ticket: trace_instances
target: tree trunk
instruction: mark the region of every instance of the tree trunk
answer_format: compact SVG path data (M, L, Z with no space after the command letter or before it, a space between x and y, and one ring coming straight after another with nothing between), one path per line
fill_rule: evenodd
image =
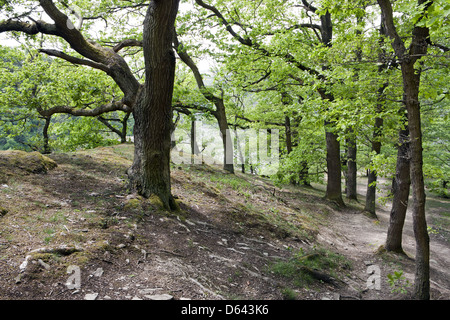
M51 148L50 148L48 131L51 121L51 116L47 117L45 117L45 124L43 128L43 133L44 143L43 154L50 154L51 152Z
M299 175L299 183L303 184L305 186L311 186L310 178L309 177L309 169L308 162L306 161L302 161L300 165L301 167Z
M334 202L339 206L345 206L342 197L341 174L340 147L340 143L336 134L326 131L327 159L327 175L328 177L326 193L326 198ZM325 126L326 128L331 124L327 121Z
M215 105L216 110L212 112L216 119L217 119L223 143L224 153L224 160L223 169L231 173L234 173L233 146L226 115L225 103L223 97L216 96L207 89L204 83L203 78L196 64L184 48L182 42L181 44L175 31L173 37L174 46L180 58L191 70L196 80L197 86L204 97Z
M292 143L292 138L291 123L290 118L289 116L285 116L285 128L286 144L286 148L287 154L290 154L292 151L293 144Z
M419 59L427 53L429 38L429 28L417 26L413 27L411 43L407 51L405 44L397 32L394 22L392 6L389 0L377 0L383 14L387 32L393 40L392 45L399 60L402 73L404 96L404 101L408 114L408 123L410 135L410 146L411 154L410 171L412 190L413 210L413 227L415 235L416 245L416 265L414 294L417 299L426 300L430 298L429 238L425 214L425 194L423 172L422 137L419 95L421 70L415 67ZM418 6L422 6L422 13L417 22L420 22L423 17L425 17L427 10L433 3L433 1L422 0L418 0Z
M376 218L376 192L377 174L375 170L369 169L368 176L368 180L366 196L365 211L375 218ZM380 154L381 150L381 143L380 139L383 122L382 118L376 117L375 121L372 144L372 152L375 152L376 155Z
M172 47L172 35L175 20L178 10L179 0L161 1L155 1L150 2L144 24L143 44L146 69L146 81L138 96L138 100L133 111L135 122L135 147L134 162L129 171L130 183L132 188L136 190L139 194L147 198L153 195L157 196L162 202L166 209L176 209L176 205L171 193L170 166L171 133L172 123L172 110L171 106L175 73L175 57Z
M228 172L234 174L234 163L233 144L226 115L225 106L223 99L219 99L215 101L216 109L215 115L218 122L222 140L223 144L224 156L223 161L223 169Z
M341 167L340 144L337 134L331 131L328 131L328 128L334 128L334 122L325 119L327 155L327 167L328 177L326 194L326 198L334 202L341 207L345 206L342 196L341 175ZM326 47L332 47L333 27L330 13L328 10L322 15L320 15L321 25L321 30L322 42ZM319 93L323 99L333 101L334 97L331 93L326 93L324 88L319 88ZM329 67L325 66L321 69L325 70Z
M196 120L191 120L191 131L190 135L191 153L192 156L196 156L200 154L200 149L199 149L196 137L197 136L196 129ZM194 163L194 161L191 162Z
M399 142L397 155L396 174L395 178L393 180L392 189L393 197L392 206L390 214L390 219L385 246L385 249L392 252L403 253L402 242L402 238L403 228L407 210L411 182L410 177L410 163L409 132L406 122L404 127L399 133ZM405 113L405 122L407 121Z
M127 112L125 115L123 121L122 119L122 124L121 139L121 143L126 143L127 141L128 122L131 112Z
M422 300L427 300L430 298L429 293L430 286L429 279L429 237L427 227L425 212L425 202L426 198L425 193L423 173L422 138L419 96L420 74L414 67L414 63L402 63L402 72L403 76L406 105L408 112L408 121L411 141L410 144L411 156L410 171L412 190L413 212L413 225L416 242L416 261L415 284L415 297ZM423 45L428 46L425 42Z
M357 154L356 137L352 137L347 140L347 166L346 189L346 195L347 199L352 200L357 200L357 165L356 160Z

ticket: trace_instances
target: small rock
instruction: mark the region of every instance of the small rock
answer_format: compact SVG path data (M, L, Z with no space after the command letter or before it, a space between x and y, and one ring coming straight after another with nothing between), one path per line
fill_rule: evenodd
M32 257L29 255L28 255L19 267L20 271L21 272L25 271L26 268L28 264L28 260Z
M98 295L98 293L94 293L90 294L86 294L84 298L84 300L96 300L96 299Z
M16 277L15 278L15 284L20 284L21 282L21 274L20 274Z
M145 295L145 298L152 300L173 300L174 298L174 297L168 294L162 294L158 295Z
M131 299L132 300L144 300L136 296Z
M155 291L162 290L162 288L149 288L145 289L141 289L140 288L139 293L143 295L148 295L154 293Z
M98 268L92 275L96 277L101 277L103 275L104 271L102 268Z
M47 270L50 270L50 265L44 262L43 260L39 259L38 258L38 263Z

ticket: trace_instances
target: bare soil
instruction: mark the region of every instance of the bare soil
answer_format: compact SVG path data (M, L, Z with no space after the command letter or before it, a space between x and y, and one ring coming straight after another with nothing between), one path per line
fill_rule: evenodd
M232 176L213 166L174 166L172 170L172 186L181 208L180 212L170 213L160 209L156 200L140 198L127 190L126 170L132 162L132 145L124 145L50 156L58 165L54 170L37 174L19 170L10 173L0 185L0 206L4 211L0 216L0 300L74 300L91 299L104 300L159 299L163 298L204 300L237 299L279 300L284 299L309 300L334 299L370 300L409 299L414 279L414 240L410 219L406 222L404 242L408 257L377 253L377 249L384 243L389 215L389 205L379 207L377 221L362 214L362 206L359 202L349 203L345 209L339 209L323 199L321 187L276 187L268 179L240 173ZM430 198L429 223L431 227L431 272L432 299L450 299L450 251L448 214L449 200ZM370 288L372 274L367 271L380 270L380 288ZM405 277L392 286L388 282L388 276L398 271ZM68 273L74 266L80 269L79 287L70 286L77 273ZM302 265L303 261L316 258L324 262L320 265ZM307 273L310 277L299 279L296 274ZM331 262L338 255L338 263Z

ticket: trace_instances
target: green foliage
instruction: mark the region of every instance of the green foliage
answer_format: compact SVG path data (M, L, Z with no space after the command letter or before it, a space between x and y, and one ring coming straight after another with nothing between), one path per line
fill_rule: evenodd
M377 4L365 1L318 0L310 3L318 10L309 11L297 1L210 0L205 2L217 9L228 23L227 27L212 12L188 0L182 1L177 19L177 32L186 49L200 67L208 90L224 99L229 123L238 127L279 129L281 134L280 148L281 160L280 171L272 177L279 183L297 182L306 162L308 169L308 180L316 182L324 182L326 162L325 130L330 130L339 135L343 151L347 138L356 138L358 150L357 161L359 170L374 169L380 176L391 178L395 171L396 147L399 129L403 125L400 111L402 96L402 75L397 65L390 40L380 35L379 26L380 11ZM79 58L63 39L34 36L21 37L11 33L12 38L20 40L25 46L17 49L0 48L2 63L0 72L0 148L43 149L42 131L44 121L37 111L64 104L77 109L91 108L118 98L121 94L115 84L103 72L69 64L57 59L50 59L32 48L56 47ZM435 0L427 9L426 16L422 15L424 5L418 6L416 1L399 0L392 2L399 34L408 46L412 28L416 25L430 28L429 54L419 60L418 65L422 70L420 98L422 112L425 179L429 190L447 197L450 174L448 153L449 137L449 80L448 43L450 4L444 0ZM103 46L111 46L124 39L142 39L142 20L148 5L117 0L76 0L65 2L82 15L102 18L84 20L81 33ZM50 128L50 142L53 149L70 150L113 143L111 137L95 119L79 119L69 116L54 116ZM211 120L215 107L202 95L190 70L178 62L173 103L192 107L192 113L177 123L183 130L189 130L189 120ZM29 14L34 20L41 19L34 9L35 1L0 1L3 19L18 17L25 21ZM140 47L129 47L120 51L138 78L144 80L144 66ZM384 121L380 139L382 146L381 155L371 153L374 120L377 116ZM318 26L328 13L332 23L333 39L331 45L324 45ZM291 120L292 152L288 153L284 124L287 116ZM57 0L56 5L74 21L78 18ZM325 89L334 98L330 102L318 93L319 88ZM324 127L325 120L333 122L333 126Z
M405 294L407 293L407 289L411 286L411 283L406 278L403 274L403 271L394 271L394 274L388 274L387 277L388 284L389 284L393 293L400 293Z
M105 103L117 94L117 88L113 82L100 72L80 67L71 66L58 60L52 60L34 52L30 55L19 49L13 50L1 46L1 57L4 63L0 71L0 132L0 149L42 150L44 144L42 131L45 123L42 115L45 111L61 105L69 106L74 109L95 106ZM49 131L51 149L64 151L110 144L117 139L103 133L106 128L99 121L94 118L89 119L77 118L65 115L53 116Z

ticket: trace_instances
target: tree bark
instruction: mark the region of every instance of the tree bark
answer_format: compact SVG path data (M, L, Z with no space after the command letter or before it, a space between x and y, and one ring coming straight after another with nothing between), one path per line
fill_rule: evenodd
M43 128L43 135L44 141L43 154L50 154L51 152L51 148L49 142L49 137L48 130L50 126L51 120L51 116L47 117L45 117L45 124Z
M150 2L144 23L143 45L146 68L146 78L145 83L139 94L137 102L133 112L135 123L134 131L135 145L134 162L128 173L131 187L141 195L147 198L153 195L157 196L162 202L166 209L176 209L176 204L171 193L170 168L170 161L172 118L172 100L175 72L175 56L172 46L172 35L175 20L178 10L179 0L161 1L154 0Z
M430 288L429 277L429 261L430 257L429 246L429 238L426 220L425 207L426 198L425 193L423 173L422 136L421 125L421 119L419 99L420 75L414 67L414 63L410 63L406 64L402 63L402 70L404 82L406 104L408 111L408 121L411 141L410 145L411 151L411 156L410 171L412 190L413 212L413 226L416 242L416 261L415 284L415 297L422 300L427 300L430 298L429 293ZM426 42L422 45L427 46Z
M415 235L416 245L416 260L415 283L414 294L417 299L426 300L430 298L429 260L430 256L429 241L425 212L425 193L423 171L422 138L420 104L419 100L420 78L421 72L415 66L419 59L427 53L429 38L429 31L427 27L414 26L412 33L412 39L408 51L403 41L398 34L394 23L392 7L390 1L386 0L377 0L383 14L387 33L393 40L392 46L400 62L403 81L404 101L408 114L408 123L410 135L411 160L410 165L410 173L412 189L413 210L413 227ZM433 1L422 0L418 0L418 5L424 5L422 15L418 20L419 22L426 15L426 11L433 3Z
M326 133L326 137L327 153L326 157L327 163L327 173L328 181L327 179L326 199L334 202L341 207L345 206L344 202L342 198L341 173L340 148L340 143L336 134L327 130L327 127L331 124L327 120L325 123Z
M377 175L376 170L369 169L368 174L368 179L366 196L365 211L375 218L377 217L376 212L376 191ZM372 144L372 152L375 152L376 155L380 154L381 150L381 143L380 139L383 122L382 118L376 117L375 121Z
M196 125L196 120L192 119L194 120L191 120L191 131L190 136L191 154L192 156L196 156L200 154L200 150L198 146L196 136L197 136ZM192 163L194 162L193 160Z
M357 152L356 137L353 136L353 133L351 133L352 137L347 139L346 143L347 147L347 165L346 188L346 195L347 199L352 200L357 200L357 164L356 160L357 156Z
M407 210L410 191L411 180L410 179L410 162L409 131L406 123L407 117L405 113L405 127L399 131L399 139L397 155L396 174L392 184L392 190L393 196L392 207L390 213L390 218L385 247L387 251L399 253L403 253L402 242L402 238L403 228Z
M345 206L342 196L341 175L341 165L340 144L337 134L333 132L334 126L334 122L329 120L325 120L327 155L327 172L328 178L327 183L326 198L334 202L341 207ZM326 11L324 15L320 15L321 25L321 30L322 42L325 46L330 47L332 46L332 40L333 28L330 11ZM323 100L329 100L330 102L334 100L334 96L330 93L326 93L324 89L320 87L319 92ZM323 67L324 71L328 67Z
M215 102L216 107L216 111L214 114L218 122L221 136L223 144L224 155L223 160L223 169L228 172L234 174L234 162L233 145L233 141L232 141L229 127L228 122L226 115L225 105L223 99L217 99Z

